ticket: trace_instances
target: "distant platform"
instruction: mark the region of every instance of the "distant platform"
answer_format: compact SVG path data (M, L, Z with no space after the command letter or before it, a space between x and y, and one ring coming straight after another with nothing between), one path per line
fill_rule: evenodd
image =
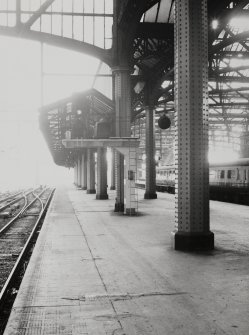
M89 148L106 147L110 147L117 148L115 147L125 148L138 147L140 142L138 138L130 137L111 137L107 139L63 139L62 142L65 147L70 149L75 148Z
M248 313L249 309L249 206L238 205L211 201L211 229L215 234L215 250L207 253L187 253L171 250L170 234L174 227L174 196L166 193L158 193L158 200L143 200L144 191L138 189L138 215L132 217L113 212L115 192L109 191L109 200L96 200L94 195L71 187L57 189L45 222L43 226L15 302L4 335L64 334L81 335L190 335L232 334L249 335Z

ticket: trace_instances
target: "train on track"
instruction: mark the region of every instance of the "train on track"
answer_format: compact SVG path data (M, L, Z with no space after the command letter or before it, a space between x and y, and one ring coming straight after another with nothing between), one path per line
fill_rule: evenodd
M209 164L209 179L210 199L247 205L249 205L249 158L241 158L230 162L216 163ZM164 166L156 166L156 187L157 191L173 193L175 192L175 167L172 165L168 165ZM139 172L139 178L137 182L137 187L144 187L145 183L145 172L142 168Z

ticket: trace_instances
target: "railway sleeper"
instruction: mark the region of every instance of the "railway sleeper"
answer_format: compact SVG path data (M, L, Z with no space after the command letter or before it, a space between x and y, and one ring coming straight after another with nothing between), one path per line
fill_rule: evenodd
M0 213L0 218L6 219L7 218L11 217L12 213L12 211L7 211Z
M18 202L17 204L13 204L11 207L11 210L14 211L20 208L20 204Z

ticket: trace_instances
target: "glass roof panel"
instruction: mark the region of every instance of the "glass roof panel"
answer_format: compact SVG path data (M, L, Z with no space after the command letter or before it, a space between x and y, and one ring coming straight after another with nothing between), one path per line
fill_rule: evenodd
M173 7L172 3L174 3L174 0L161 0L155 5L146 12L144 16L144 22L157 22L162 23L173 22Z

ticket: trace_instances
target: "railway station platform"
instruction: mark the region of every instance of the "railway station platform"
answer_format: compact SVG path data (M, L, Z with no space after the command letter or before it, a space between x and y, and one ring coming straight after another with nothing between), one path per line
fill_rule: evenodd
M57 189L17 296L4 335L28 334L104 335L193 335L230 334L249 335L249 329L249 207L211 201L211 229L215 234L215 250L211 252L191 253L176 251L171 248L170 234L174 224L174 196L166 193L158 193L158 200L143 200L144 191L138 190L138 215L129 217L113 211L114 192L109 191L109 200L95 200L95 195L76 189L72 185Z

